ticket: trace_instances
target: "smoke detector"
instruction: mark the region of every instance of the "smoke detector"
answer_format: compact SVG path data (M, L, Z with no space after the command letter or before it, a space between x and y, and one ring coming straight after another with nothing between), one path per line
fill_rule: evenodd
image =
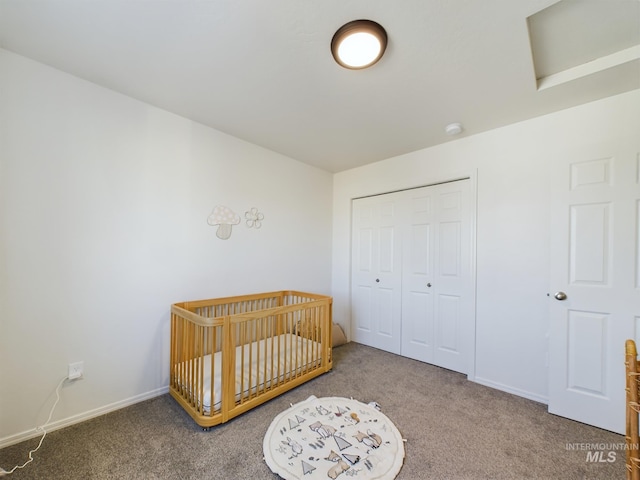
M462 125L459 123L451 123L445 127L445 131L448 135L452 136L460 134L463 130Z

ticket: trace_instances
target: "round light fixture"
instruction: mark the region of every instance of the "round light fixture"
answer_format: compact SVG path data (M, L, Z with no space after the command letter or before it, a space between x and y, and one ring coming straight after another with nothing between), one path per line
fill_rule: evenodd
M361 69L366 68L376 63L383 56L387 43L387 34L383 27L377 23L369 20L355 20L344 25L335 33L331 42L331 49L333 56L337 63L346 68L351 69Z

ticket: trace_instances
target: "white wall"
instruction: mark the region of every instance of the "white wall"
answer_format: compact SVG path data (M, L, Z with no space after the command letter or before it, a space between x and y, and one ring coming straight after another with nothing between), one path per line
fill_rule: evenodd
M54 428L167 391L168 379L169 304L186 300L291 288L329 294L331 277L331 227L332 175L0 49L0 249L1 257L0 330L0 447L33 435L33 428L46 420L56 384L67 375L67 363L84 360L85 378L62 387L62 398L53 419ZM263 227L257 231L238 224L229 240L220 240L206 220L215 204L225 204L241 215L254 206L264 213Z
M346 327L350 321L350 215L352 198L431 183L470 174L477 179L476 326L476 363L470 379L542 402L547 402L547 354L549 271L549 214L548 183L554 169L551 159L559 153L581 145L632 137L640 135L640 90L631 92L506 127L340 173L334 176L333 213L333 273L334 319Z

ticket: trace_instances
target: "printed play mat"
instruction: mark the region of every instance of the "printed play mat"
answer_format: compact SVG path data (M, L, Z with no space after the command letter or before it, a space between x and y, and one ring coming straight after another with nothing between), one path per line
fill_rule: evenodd
M270 425L265 435L263 445L265 460L272 471L286 480L347 479L367 480L371 479L390 480L395 478L402 466L404 458L404 444L400 433L393 423L380 411L376 404L365 404L352 399L333 397L318 398L312 395L306 400L292 406L277 416Z

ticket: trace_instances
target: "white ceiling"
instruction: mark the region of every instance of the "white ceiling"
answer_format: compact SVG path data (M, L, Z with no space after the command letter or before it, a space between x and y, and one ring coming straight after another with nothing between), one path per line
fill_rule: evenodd
M462 122L465 131L459 136L470 135L640 87L640 0L563 0L561 9L553 0L95 0L0 0L0 47L30 58L333 173L452 140L443 130L449 122ZM382 60L369 70L351 71L337 66L330 53L330 38L342 24L360 18L375 20L386 28L390 42ZM550 87L541 88L540 77L553 76ZM614 57L610 52L624 48L624 53Z

